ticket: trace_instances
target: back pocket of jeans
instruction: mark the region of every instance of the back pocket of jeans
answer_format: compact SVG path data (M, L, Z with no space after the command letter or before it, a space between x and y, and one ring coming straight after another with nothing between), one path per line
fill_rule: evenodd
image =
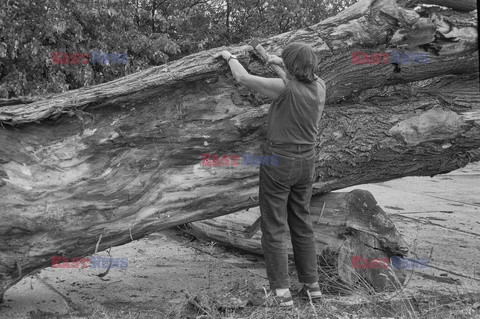
M282 155L274 153L269 153L270 159L269 164L262 164L263 168L272 179L282 184L289 184L292 176L295 162L295 158Z

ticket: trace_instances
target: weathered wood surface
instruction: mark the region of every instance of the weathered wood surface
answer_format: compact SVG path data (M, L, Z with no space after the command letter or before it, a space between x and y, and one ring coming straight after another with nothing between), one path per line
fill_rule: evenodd
M406 244L390 219L378 204L372 194L362 190L355 190L350 192L332 192L322 195L313 196L310 209L315 232L320 270L321 275L329 269L328 274L332 277L339 278L347 287L351 287L357 282L363 279L378 291L382 291L394 287L393 283L398 283L392 276L393 272L401 283L405 278L405 272L400 269L390 269L375 262L371 264L372 268L353 268L352 257L358 256L371 262L375 258L389 258L393 256L404 256L407 252ZM191 234L212 240L253 253L262 254L261 243L261 230L251 238L245 238L245 231L260 214L258 207L211 219L189 223L190 229L186 230ZM287 241L289 255L293 254L290 240L288 236Z
M0 121L6 124L0 131L0 285L0 293L31 272L51 264L51 256L80 257L93 253L100 238L99 250L137 239L151 232L187 222L215 217L257 206L258 166L200 166L201 153L227 154L260 153L268 103L234 82L224 62L211 58L210 54L221 49L197 54L158 68L153 68L109 83L70 92L20 106L7 105L0 108ZM385 180L408 175L433 175L454 170L480 158L478 74L445 76L410 85L382 86L451 73L472 73L477 69L478 55L470 17L452 12L447 21L455 21L467 36L454 32L448 42L441 34L449 34L446 28L432 41L442 48L428 64L401 66L401 73L392 73L395 66L387 64L351 64L349 52L382 43L378 48L386 47L390 35L401 27L385 23L405 10L388 1L365 1L309 29L284 34L266 41L270 50L278 53L285 42L292 39L303 40L312 44L322 59L322 76L328 81L329 102L341 100L350 93L349 102L327 106L321 125L319 152L316 162L316 194L358 184ZM265 75L266 69L244 52L242 59L253 70ZM463 93L459 98L455 93L459 87ZM233 53L241 53L243 48L238 47Z

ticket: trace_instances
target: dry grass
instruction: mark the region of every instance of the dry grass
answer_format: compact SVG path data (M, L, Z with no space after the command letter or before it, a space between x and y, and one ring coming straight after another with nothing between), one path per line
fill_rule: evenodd
M322 291L325 297L315 301L299 299L293 291L295 307L291 309L269 308L260 305L265 292L256 282L238 280L228 285L227 289L220 287L213 270L216 266L212 259L215 254L215 244L210 242L199 256L205 259L205 285L193 291L186 291L183 299L172 302L163 298L164 305L160 299L140 302L113 302L108 305L98 305L86 316L71 314L67 318L83 318L108 319L119 318L136 319L153 318L178 319L182 318L199 319L256 319L269 318L314 319L333 318L337 319L350 318L376 318L441 319L480 318L480 295L472 295L459 290L452 290L448 296L431 292L423 294L408 288L416 270L408 271L407 278L403 286L391 267L387 269L390 286L399 288L386 292L377 292L352 268L352 274L356 280L356 285L350 286L341 283L335 273L335 269L321 266L320 270ZM224 301L233 299L243 301L240 307ZM291 273L293 279L296 274Z
M295 307L291 309L269 308L259 305L249 305L238 309L221 307L218 301L225 293L217 290L213 285L187 293L182 303L174 305L162 311L158 309L152 310L147 310L136 305L132 305L126 309L116 309L98 308L87 318L105 319L116 318L140 319L147 318L161 318L178 319L182 318L207 319L247 319L278 318L313 319L334 318L338 319L349 318L393 318L426 319L440 318L444 319L471 318L480 318L480 309L479 296L473 296L456 291L448 297L438 295L425 298L421 300L410 295L405 291L405 286L408 286L409 278L403 287L388 293L379 293L374 291L359 275L357 285L350 287L339 284L335 287L335 280L330 281L329 291L338 290L335 294L325 294L325 297L317 301L306 301L298 299L294 294ZM236 288L238 293L245 297L245 292L252 293L251 297L255 298L253 291L258 291L257 298L261 293L261 289L255 287L255 283L240 283ZM392 280L397 280L396 285L400 286L394 272L390 268ZM206 269L207 273L211 273L211 269ZM349 297L341 297L340 293Z

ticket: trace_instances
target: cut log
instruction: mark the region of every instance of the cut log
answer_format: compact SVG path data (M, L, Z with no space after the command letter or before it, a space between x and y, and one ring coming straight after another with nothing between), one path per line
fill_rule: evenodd
M7 123L0 131L0 294L31 272L51 265L51 256L78 257L91 255L98 245L99 250L122 244L161 229L193 221L211 218L258 206L258 167L251 165L201 166L201 153L226 154L259 153L264 135L268 102L235 83L225 63L209 56L219 49L201 53L104 84L65 93L19 105L0 106L0 122ZM404 19L419 18L416 13L397 6L393 0L363 1L312 28L283 34L266 41L270 51L278 53L284 43L293 39L306 41L314 46L322 60L322 75L328 82L329 101L350 100L336 105L327 105L321 126L316 164L316 194L364 183L384 181L404 176L438 174L454 170L480 158L480 120L476 37L470 17L452 13L449 17L432 12L439 20L432 45L439 51L428 64L395 66L388 64L350 64L350 50L384 50L398 30L411 27ZM250 56L250 51L240 47L231 51L241 55L242 62L260 74L268 74L267 69ZM451 73L424 82L405 84L412 81ZM462 87L462 94L459 98L450 87Z
M310 209L315 232L318 254L319 271L323 278L319 281L329 286L325 290L333 290L339 286L345 291L360 282L370 284L377 292L397 287L405 280L405 269L391 268L390 257L395 256L405 256L407 249L401 235L396 229L393 223L387 215L378 205L372 194L367 191L359 190L348 192L332 192L322 195L317 195L312 197ZM246 230L260 214L258 208L243 211L211 219L190 223L187 232L195 236L217 241L225 245L241 249L253 253L263 255L261 245L261 230L249 239L244 236ZM370 261L363 268L355 257ZM370 262L387 258L389 263L383 266L377 262ZM290 255L294 255L289 238L287 242Z

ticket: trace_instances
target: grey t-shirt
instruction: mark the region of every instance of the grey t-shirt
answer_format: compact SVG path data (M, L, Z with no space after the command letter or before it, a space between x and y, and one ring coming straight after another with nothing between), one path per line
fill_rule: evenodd
M319 131L319 122L324 108L326 91L325 82L318 77L317 80L311 83L303 83L296 80L291 80L285 89L276 100L273 101L268 113L268 117L267 140L277 144L303 144L314 145Z

